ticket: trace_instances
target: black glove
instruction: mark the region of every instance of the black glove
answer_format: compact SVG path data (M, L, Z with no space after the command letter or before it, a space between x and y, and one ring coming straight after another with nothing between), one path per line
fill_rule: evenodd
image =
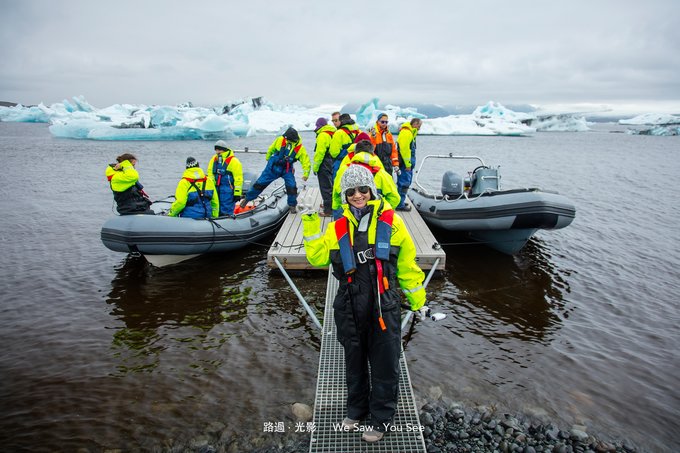
M234 203L239 203L241 201L242 197L243 196L237 195L239 196L235 195L234 195L233 199Z

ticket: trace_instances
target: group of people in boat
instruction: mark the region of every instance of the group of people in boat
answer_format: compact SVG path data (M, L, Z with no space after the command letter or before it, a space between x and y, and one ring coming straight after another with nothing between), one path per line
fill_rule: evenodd
M208 218L234 215L235 210L258 197L267 186L279 178L283 178L291 213L296 211L298 190L295 178L295 162L300 162L303 173L302 180L307 181L311 169L317 176L322 197L321 216L340 218L342 201L339 178L351 164L364 165L373 174L379 194L398 210L411 210L406 201L406 194L412 182L412 169L415 163L416 137L422 121L416 118L402 124L396 142L388 127L389 121L386 113L379 114L375 125L366 132L361 131L349 114L333 112L330 125L324 116L316 120L314 158L313 164L296 129L290 127L270 145L267 151L265 168L247 193L243 193L243 166L223 139L214 144L215 153L211 158L204 173L195 157L188 157L184 173L176 188L175 199L167 214L173 217ZM153 214L150 201L139 181L139 175L135 167L138 159L133 155L125 152L106 168L106 175L112 189L119 214ZM397 175L395 184L393 173Z
M215 153L211 158L207 167L207 173L202 170L198 161L193 157L187 157L184 172L175 190L175 199L166 215L173 217L184 217L202 219L233 215L236 202L242 198L243 173L242 164L223 140L219 140L214 144ZM139 181L139 175L136 169L137 158L129 152L116 157L116 162L107 166L106 173L117 207L118 213L122 215L137 214L155 214L150 208L151 202Z

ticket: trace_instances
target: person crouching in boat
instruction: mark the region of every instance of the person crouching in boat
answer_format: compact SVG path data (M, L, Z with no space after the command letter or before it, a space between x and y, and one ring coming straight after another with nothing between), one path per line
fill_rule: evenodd
M117 206L117 210L120 215L145 214L153 215L154 213L150 208L151 202L148 197L139 181L139 175L135 167L138 161L136 157L129 153L124 153L116 158L116 163L109 164L106 169L105 174L110 185Z
M350 165L341 177L343 200L343 217L329 224L325 232L321 233L321 220L316 212L303 214L303 237L306 256L311 265L319 267L331 265L333 274L340 282L333 304L338 339L344 348L347 390L346 417L341 423L344 430L358 430L360 421L370 414L370 424L363 429L362 439L371 443L381 440L392 422L397 407L401 332L400 320L401 292L405 294L413 311L427 310L423 273L416 263L416 249L403 221L386 201L379 198L371 171L360 165Z
M185 217L199 219L210 218L219 216L219 199L213 180L208 178L200 167L198 162L192 157L188 157L186 161L186 168L180 181L177 186L175 194L175 201L171 206L167 216L172 216Z

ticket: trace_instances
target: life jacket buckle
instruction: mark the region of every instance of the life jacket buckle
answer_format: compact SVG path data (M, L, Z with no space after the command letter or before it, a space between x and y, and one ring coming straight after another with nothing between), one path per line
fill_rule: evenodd
M374 249L370 248L369 249L362 251L357 252L357 261L362 264L364 264L370 259L375 259L375 255L373 250Z

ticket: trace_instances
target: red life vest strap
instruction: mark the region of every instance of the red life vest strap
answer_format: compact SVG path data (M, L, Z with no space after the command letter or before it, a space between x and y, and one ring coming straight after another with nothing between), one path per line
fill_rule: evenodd
M353 142L357 135L358 135L359 131L353 131L349 129L344 126L343 126L338 130L343 130L350 138L352 142Z
M348 165L358 165L362 166L367 169L374 175L380 170L380 167L376 166L371 166L362 162L351 162Z
M183 179L187 180L190 183L205 182L207 179L207 177L204 177L199 179L195 179L184 177Z

